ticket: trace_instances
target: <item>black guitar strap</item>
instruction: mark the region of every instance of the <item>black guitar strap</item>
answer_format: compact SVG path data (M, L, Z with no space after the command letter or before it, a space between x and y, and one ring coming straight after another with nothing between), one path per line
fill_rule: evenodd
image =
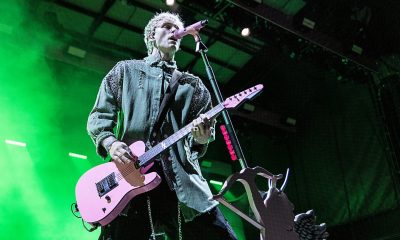
M156 120L152 130L152 135L150 135L154 137L158 135L157 134L161 126L170 107L172 101L175 97L176 92L179 85L178 81L181 78L182 74L179 70L175 69L172 74L171 80L170 83L165 92L163 99L161 103L159 112Z

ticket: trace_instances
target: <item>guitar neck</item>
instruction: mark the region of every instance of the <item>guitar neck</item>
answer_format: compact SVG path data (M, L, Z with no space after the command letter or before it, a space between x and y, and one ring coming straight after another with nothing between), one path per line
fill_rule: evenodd
M190 133L193 126L192 123L190 123L175 133L156 145L139 157L140 166L145 166L149 164L154 161L154 159L156 156L164 151L181 139L186 136ZM210 119L214 117L219 114L223 109L224 111L224 107L223 103L221 103L216 106L204 114Z

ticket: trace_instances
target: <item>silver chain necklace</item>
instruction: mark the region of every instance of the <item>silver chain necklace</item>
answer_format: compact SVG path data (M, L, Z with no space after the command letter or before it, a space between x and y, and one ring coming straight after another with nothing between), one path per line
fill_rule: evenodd
M148 195L147 198L147 203L149 219L150 223L151 231L151 236L152 240L156 240L156 236L160 235L160 233L155 233L154 226L152 218L151 209L150 197ZM181 240L183 239L182 235L181 222L180 202L178 200L178 234L179 240Z

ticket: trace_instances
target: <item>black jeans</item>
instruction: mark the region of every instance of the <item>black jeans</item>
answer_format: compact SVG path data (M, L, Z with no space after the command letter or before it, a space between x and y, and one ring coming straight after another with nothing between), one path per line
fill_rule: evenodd
M170 240L175 240L179 239L178 230L178 201L175 192L170 190L164 179L159 186L151 191L135 197L130 203L130 207L126 216L119 216L108 225L101 228L100 240L150 240L151 230L148 210L147 197L150 197L152 218L156 233L161 231L165 233ZM237 239L231 227L218 208L216 207L194 218L192 221L186 223L181 215L181 222L182 238L186 240L233 240ZM156 169L163 178L163 173L160 173L160 169L156 165Z

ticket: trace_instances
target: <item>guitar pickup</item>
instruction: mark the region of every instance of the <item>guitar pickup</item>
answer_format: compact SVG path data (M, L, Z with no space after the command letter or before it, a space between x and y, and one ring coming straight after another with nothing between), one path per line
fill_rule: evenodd
M96 183L96 186L99 197L102 197L113 189L118 186L118 184L115 177L115 173L113 172L100 181Z

